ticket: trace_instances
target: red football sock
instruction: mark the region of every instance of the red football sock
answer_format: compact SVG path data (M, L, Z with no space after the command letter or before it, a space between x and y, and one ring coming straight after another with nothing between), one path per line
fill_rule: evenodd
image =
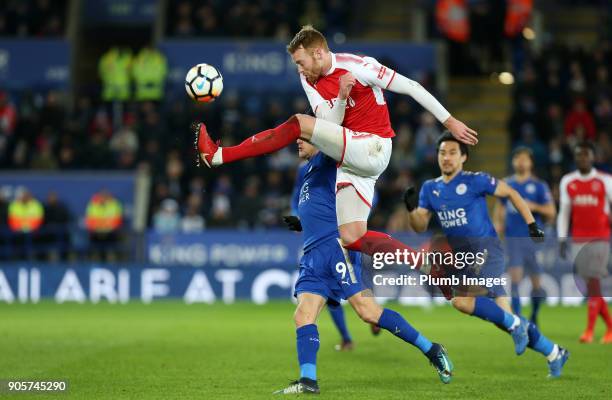
M609 313L608 306L604 298L603 297L599 297L600 306L599 311L599 313L604 320L607 326L607 330L612 330L612 319Z
M372 256L376 253L395 253L398 249L403 255L405 249L410 253L415 253L416 251L410 247L388 235L388 234L376 231L369 230L360 238L351 244L343 246L349 250L358 251ZM419 259L415 268L419 269L423 261Z
M588 298L587 305L588 309L587 314L587 330L592 332L595 326L597 318L599 314L601 306L601 293L600 280L596 278L590 278L587 282L587 292Z
M589 297L587 304L588 308L587 313L587 331L593 332L597 318L599 313L600 305L599 297Z
M223 163L227 163L243 159L271 153L279 150L293 143L300 137L301 131L298 119L294 116L275 128L260 132L250 137L238 145L229 147L222 147L222 155Z

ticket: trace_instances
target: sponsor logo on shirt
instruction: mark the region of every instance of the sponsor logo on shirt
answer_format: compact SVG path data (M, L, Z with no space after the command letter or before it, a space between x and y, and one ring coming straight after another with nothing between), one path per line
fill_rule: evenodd
M581 195L576 195L573 200L573 204L575 205L582 206L598 206L598 199L597 197L590 194L579 194Z
M442 210L437 212L438 218L442 227L447 228L463 226L468 224L468 220L466 214L465 208L458 208L451 210Z

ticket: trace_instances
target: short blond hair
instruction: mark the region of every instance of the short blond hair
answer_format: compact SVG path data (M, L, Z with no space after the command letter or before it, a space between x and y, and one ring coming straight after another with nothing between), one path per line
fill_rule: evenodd
M301 29L294 37L287 46L287 50L289 54L293 54L296 51L301 47L305 49L309 49L318 46L323 48L327 51L329 51L327 41L323 34L317 30L311 25L304 25Z

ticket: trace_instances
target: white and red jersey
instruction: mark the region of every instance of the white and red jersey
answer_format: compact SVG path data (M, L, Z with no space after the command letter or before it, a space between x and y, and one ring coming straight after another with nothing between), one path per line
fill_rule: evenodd
M346 53L331 54L332 62L330 70L323 76L313 83L308 82L304 76L300 74L301 81L311 106L316 115L318 106L327 101L332 107L338 95L339 87L339 78L347 72L351 72L357 81L348 96L344 119L341 125L355 132L368 132L384 138L394 137L395 134L391 126L388 109L382 90L387 88L395 76L395 72L379 63L376 59L369 57L363 57Z
M590 173L583 175L577 170L563 176L560 185L560 208L557 227L559 238L567 237L568 227L571 220L571 235L574 241L601 239L609 240L611 231L610 224L610 203L612 199L612 176L597 170L593 168Z

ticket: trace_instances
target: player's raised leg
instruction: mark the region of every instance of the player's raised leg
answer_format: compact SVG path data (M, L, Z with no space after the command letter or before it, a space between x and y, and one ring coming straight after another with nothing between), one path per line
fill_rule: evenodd
M569 352L568 350L553 342L539 331L538 326L531 321L527 323L528 343L527 347L543 355L547 360L549 372L548 377L551 378L557 378L561 376L562 370L569 357ZM495 301L500 308L507 312L511 312L511 310L506 297L498 297Z
M213 141L208 132L204 123L194 123L192 129L195 136L195 147L200 159L209 167L233 162L244 159L272 153L288 146L293 143L299 138L306 140L310 139L313 131L316 119L311 116L301 114L297 114L292 116L282 124L274 128L257 133L235 146L227 147L221 147L219 142Z
M490 298L481 296L473 297L465 296L467 297L454 297L451 302L454 308L466 314L474 316L502 327L511 334L513 340L515 345L515 351L517 355L523 354L529 342L528 333L528 322L523 318L506 311Z
M302 292L297 295L298 303L294 316L296 328L297 344L297 353L300 370L300 376L299 380L293 382L286 388L273 392L276 394L292 394L307 393L316 394L320 392L317 382L316 367L316 359L320 344L318 329L316 323L317 318L326 301L325 297L312 293Z
M334 346L334 348L339 351L347 351L353 349L353 345L352 338L349 332L347 327L345 314L342 305L334 305L328 304L328 310L335 326L341 336L341 343Z
M367 290L365 290L350 297L348 300L359 316L365 323L375 324L388 331L397 337L418 348L429 360L436 370L440 378L443 383L450 383L452 377L453 365L445 349L442 345L432 342L420 333L411 325L397 312L386 308L384 309L374 301L373 294Z
M521 281L523 277L523 266L508 266L508 273L511 279L511 300L512 312L516 315L521 315L521 302L518 288Z
M541 285L541 275L538 273L531 273L530 278L532 283L531 298L531 302L532 310L530 318L530 321L537 326L538 324L538 317L540 309L542 304L546 298L546 292Z

